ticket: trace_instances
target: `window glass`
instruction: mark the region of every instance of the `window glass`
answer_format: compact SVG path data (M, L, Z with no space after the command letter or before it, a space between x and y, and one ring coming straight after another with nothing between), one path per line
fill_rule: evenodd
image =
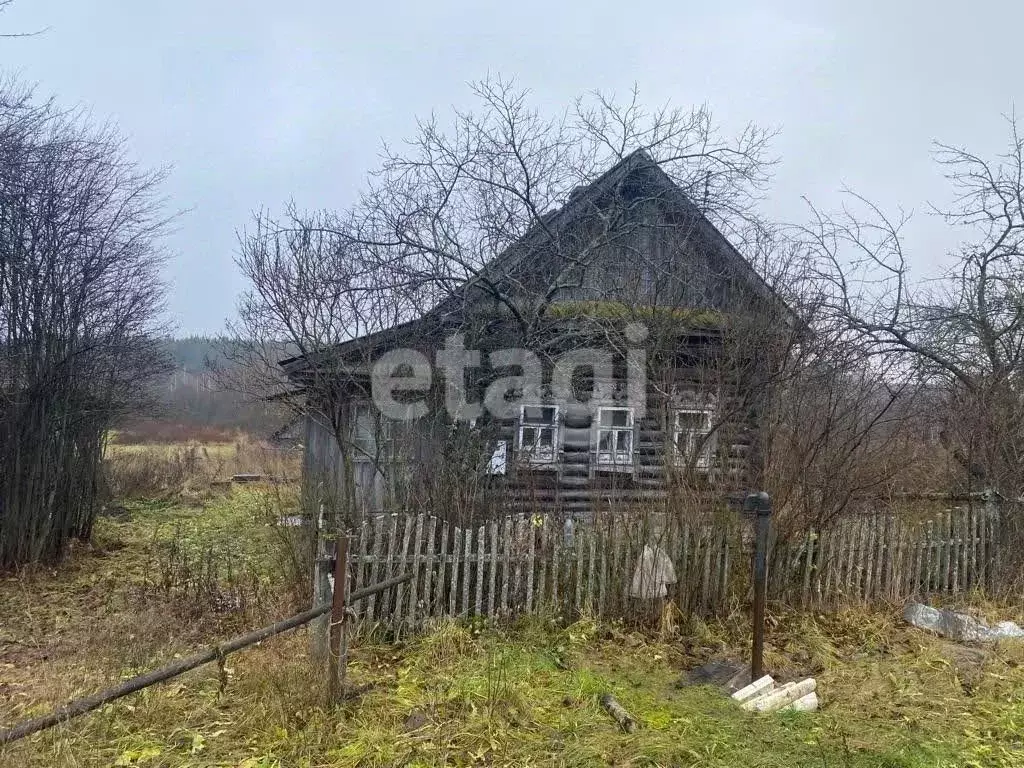
M677 463L687 463L692 460L696 469L705 470L710 467L713 453L712 412L707 409L683 409L675 412L672 438L675 451L675 455Z
M597 421L597 463L607 465L632 465L633 459L633 415L631 409L619 408L605 408L599 410Z
M524 405L521 409L520 423L517 435L517 447L520 457L531 463L553 463L557 456L559 421L559 410L556 406Z

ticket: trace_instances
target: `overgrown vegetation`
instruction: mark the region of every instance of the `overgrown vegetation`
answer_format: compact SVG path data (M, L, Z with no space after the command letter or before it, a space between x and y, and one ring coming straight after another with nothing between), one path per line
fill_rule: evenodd
M161 499L200 503L217 495L234 474L253 474L277 484L295 481L299 475L300 452L292 449L272 447L239 434L235 440L228 442L202 443L193 441L182 443L136 445L113 442L108 446L104 463L104 474L110 496L115 499Z
M162 173L142 170L126 156L123 139L110 127L96 126L85 112L65 110L9 80L0 78L0 568L61 560L71 538L88 539L100 503L98 475L104 435L118 417L138 407L148 394L147 384L165 370L163 356L154 339L163 298L159 241L165 225L159 191Z
M657 636L583 617L564 625L540 617L499 628L478 622L446 623L405 644L391 645L371 637L356 641L349 669L350 686L373 686L336 709L327 706L324 669L308 658L309 638L304 630L228 657L222 674L214 665L105 707L67 725L0 749L0 764L33 768L56 766L247 766L535 765L704 766L1006 766L1024 763L1019 726L1024 713L1024 645L1008 644L970 650L903 625L892 610L849 609L832 616L771 611L766 666L783 679L813 674L825 706L816 714L756 716L745 713L709 688L675 688L680 672L713 658L745 658L749 620L742 610L721 621L679 620L672 635ZM0 581L0 670L0 722L7 725L161 663L308 604L295 596L281 562L291 530L268 524L268 513L286 512L292 502L270 486L245 486L211 500L202 508L164 501L128 503L116 516L99 519L93 545L79 547L60 572L40 570ZM610 690L644 725L633 735L622 734L596 701ZM1017 618L999 606L982 606L991 617ZM245 601L224 600L233 586L245 594Z

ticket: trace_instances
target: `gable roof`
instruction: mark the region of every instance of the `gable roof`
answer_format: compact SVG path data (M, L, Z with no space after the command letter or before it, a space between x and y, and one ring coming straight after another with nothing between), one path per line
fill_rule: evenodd
M418 335L457 329L461 323L468 298L475 288L489 282L499 283L524 266L526 260L536 255L536 249L552 232L562 231L582 216L587 206L597 202L635 174L647 174L646 183L694 224L703 240L711 246L731 272L749 286L757 296L778 307L781 315L792 322L794 317L791 309L744 257L647 152L641 148L629 154L588 184L574 189L563 206L547 213L522 237L488 261L478 273L467 280L459 291L448 297L418 318L340 344L335 350L342 354L357 347L365 348L394 343L414 332ZM280 365L288 372L301 368L302 356L281 360Z
M645 174L647 188L677 210L695 225L697 232L721 257L731 272L746 283L759 297L777 305L782 313L788 315L792 311L749 262L693 202L646 150L638 149L626 156L592 182L572 191L568 200L562 207L547 213L524 236L486 263L480 273L470 278L458 293L446 299L427 314L457 312L464 297L485 281L499 282L522 266L524 260L536 255L536 249L551 232L561 231L582 216L586 207L597 202L635 174Z

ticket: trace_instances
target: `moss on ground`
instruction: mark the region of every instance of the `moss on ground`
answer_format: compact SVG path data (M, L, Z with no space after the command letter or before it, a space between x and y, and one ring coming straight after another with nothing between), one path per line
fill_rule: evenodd
M903 766L1024 766L1024 645L1010 644L972 651L900 624L896 611L858 609L823 615L779 611L772 615L767 657L770 669L788 677L814 674L825 707L814 714L748 715L711 688L675 688L680 671L710 658L742 655L747 641L742 614L717 622L682 621L677 637L662 638L583 618L566 628L538 618L503 627L447 623L405 643L391 644L369 638L356 644L349 670L350 684L374 686L338 708L326 705L323 670L308 658L309 638L303 630L227 658L225 688L214 665L197 671L0 750L0 765L39 768L54 766L393 766L487 765L498 766ZM154 553L167 541L183 541L196 550L243 541L241 557L255 564L272 561L275 544L258 512L263 504L258 490L246 490L197 509L150 504L130 507L130 520L101 519L94 547L77 551L65 568L0 580L0 720L5 726L263 621L260 612L197 611L172 595L150 588ZM598 704L598 695L610 690L644 725L639 731L624 735ZM271 588L285 588L271 566L261 570ZM264 612L286 614L290 604L283 598Z

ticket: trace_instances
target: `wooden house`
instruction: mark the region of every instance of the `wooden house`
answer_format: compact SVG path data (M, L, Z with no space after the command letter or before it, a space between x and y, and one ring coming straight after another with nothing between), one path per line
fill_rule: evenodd
M310 402L304 468L307 491L360 512L418 508L462 520L511 509L587 515L603 505L672 504L684 497L715 496L744 489L758 479L757 421L766 383L794 322L789 310L746 260L648 154L630 154L589 185L575 189L560 209L544 214L528 232L492 258L455 293L416 320L340 345L330 356L336 381L328 401ZM374 402L373 369L396 350L411 350L415 360L434 368L416 372L403 401L417 419L391 418ZM453 337L464 349L479 351L479 361L455 377L438 373L439 354L451 348ZM281 364L297 384L324 363L295 357ZM519 355L498 350L526 350L527 365L539 362L540 386L507 377L525 372ZM493 400L497 380L507 383L498 407L473 407ZM455 414L444 403L454 398L469 406ZM585 364L595 349L603 352L601 366Z

